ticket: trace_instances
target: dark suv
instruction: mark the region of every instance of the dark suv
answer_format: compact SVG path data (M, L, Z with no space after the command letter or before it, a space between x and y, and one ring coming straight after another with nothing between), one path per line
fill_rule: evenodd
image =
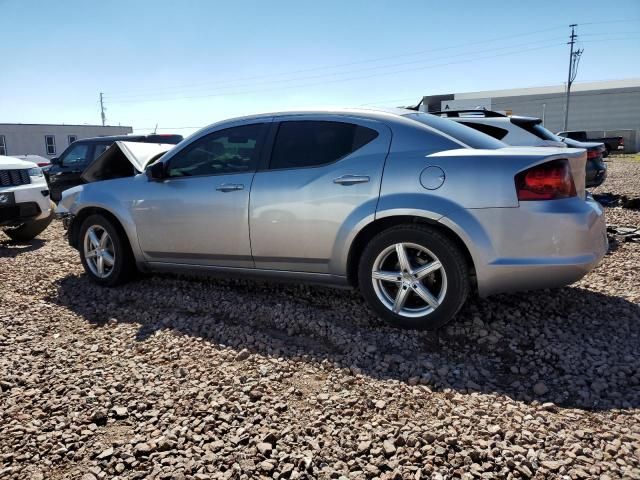
M81 175L85 168L96 159L110 146L116 141L142 142L147 143L177 144L184 139L181 135L173 134L152 134L148 135L131 135L95 137L82 139L72 143L60 156L51 160L51 167L44 171L50 190L51 199L57 203L60 199L63 191L83 183Z

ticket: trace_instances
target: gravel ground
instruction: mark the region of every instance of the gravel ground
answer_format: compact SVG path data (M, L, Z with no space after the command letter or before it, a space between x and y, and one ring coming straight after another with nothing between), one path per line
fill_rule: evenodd
M369 313L357 293L319 288L154 276L114 289L97 288L84 277L77 254L64 243L62 227L56 221L40 240L25 245L0 241L0 479L213 478L540 478L640 478L640 243L617 243L598 268L573 287L470 301L454 322L439 334L409 332L386 327ZM640 196L640 162L616 160L610 163L610 178L600 190ZM640 212L616 208L607 210L608 220L619 225L640 225Z

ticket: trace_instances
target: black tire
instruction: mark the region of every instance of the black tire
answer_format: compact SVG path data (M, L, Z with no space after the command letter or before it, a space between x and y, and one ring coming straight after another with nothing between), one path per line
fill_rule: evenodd
M25 242L31 241L46 229L53 219L55 205L52 201L50 215L44 219L26 222L20 226L15 228L8 228L4 230L4 233L14 241Z
M80 228L80 234L78 240L78 249L80 253L81 261L86 273L92 281L100 285L109 287L118 285L126 282L131 279L136 270L133 255L125 233L111 220L100 214L94 214L85 219ZM85 255L84 241L89 228L96 226L102 228L107 232L110 238L114 256L114 263L110 271L106 277L101 277L95 274L88 265L88 260Z
M364 250L359 262L358 279L359 287L363 296L372 309L383 319L393 325L404 328L420 330L436 330L451 320L463 305L468 295L470 289L469 272L464 256L454 242L437 230L428 226L420 225L400 225L381 232L371 240ZM372 272L377 257L387 249L398 243L408 243L415 244L427 249L438 258L446 275L446 290L440 304L434 309L421 316L409 317L395 313L379 298L373 285Z

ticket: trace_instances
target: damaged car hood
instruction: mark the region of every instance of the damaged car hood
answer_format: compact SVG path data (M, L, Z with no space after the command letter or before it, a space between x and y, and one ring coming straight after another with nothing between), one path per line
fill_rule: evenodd
M116 141L112 145L84 170L81 176L82 180L87 183L115 178L120 178L134 175L144 172L145 168L175 146L171 144L160 144L136 142Z

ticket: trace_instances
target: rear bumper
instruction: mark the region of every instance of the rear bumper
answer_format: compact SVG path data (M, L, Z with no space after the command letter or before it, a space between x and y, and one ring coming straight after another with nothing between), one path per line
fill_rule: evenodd
M598 160L596 161L588 161L586 165L586 179L585 186L588 188L594 188L601 185L605 180L607 176L607 167L603 160Z
M596 266L607 252L608 246L603 208L589 196L586 201L576 198L542 202L522 202L519 208L481 209L472 212L485 234L479 244L474 246L471 253L475 264L479 295L484 297L493 294L544 288L554 288L570 284L580 279Z

